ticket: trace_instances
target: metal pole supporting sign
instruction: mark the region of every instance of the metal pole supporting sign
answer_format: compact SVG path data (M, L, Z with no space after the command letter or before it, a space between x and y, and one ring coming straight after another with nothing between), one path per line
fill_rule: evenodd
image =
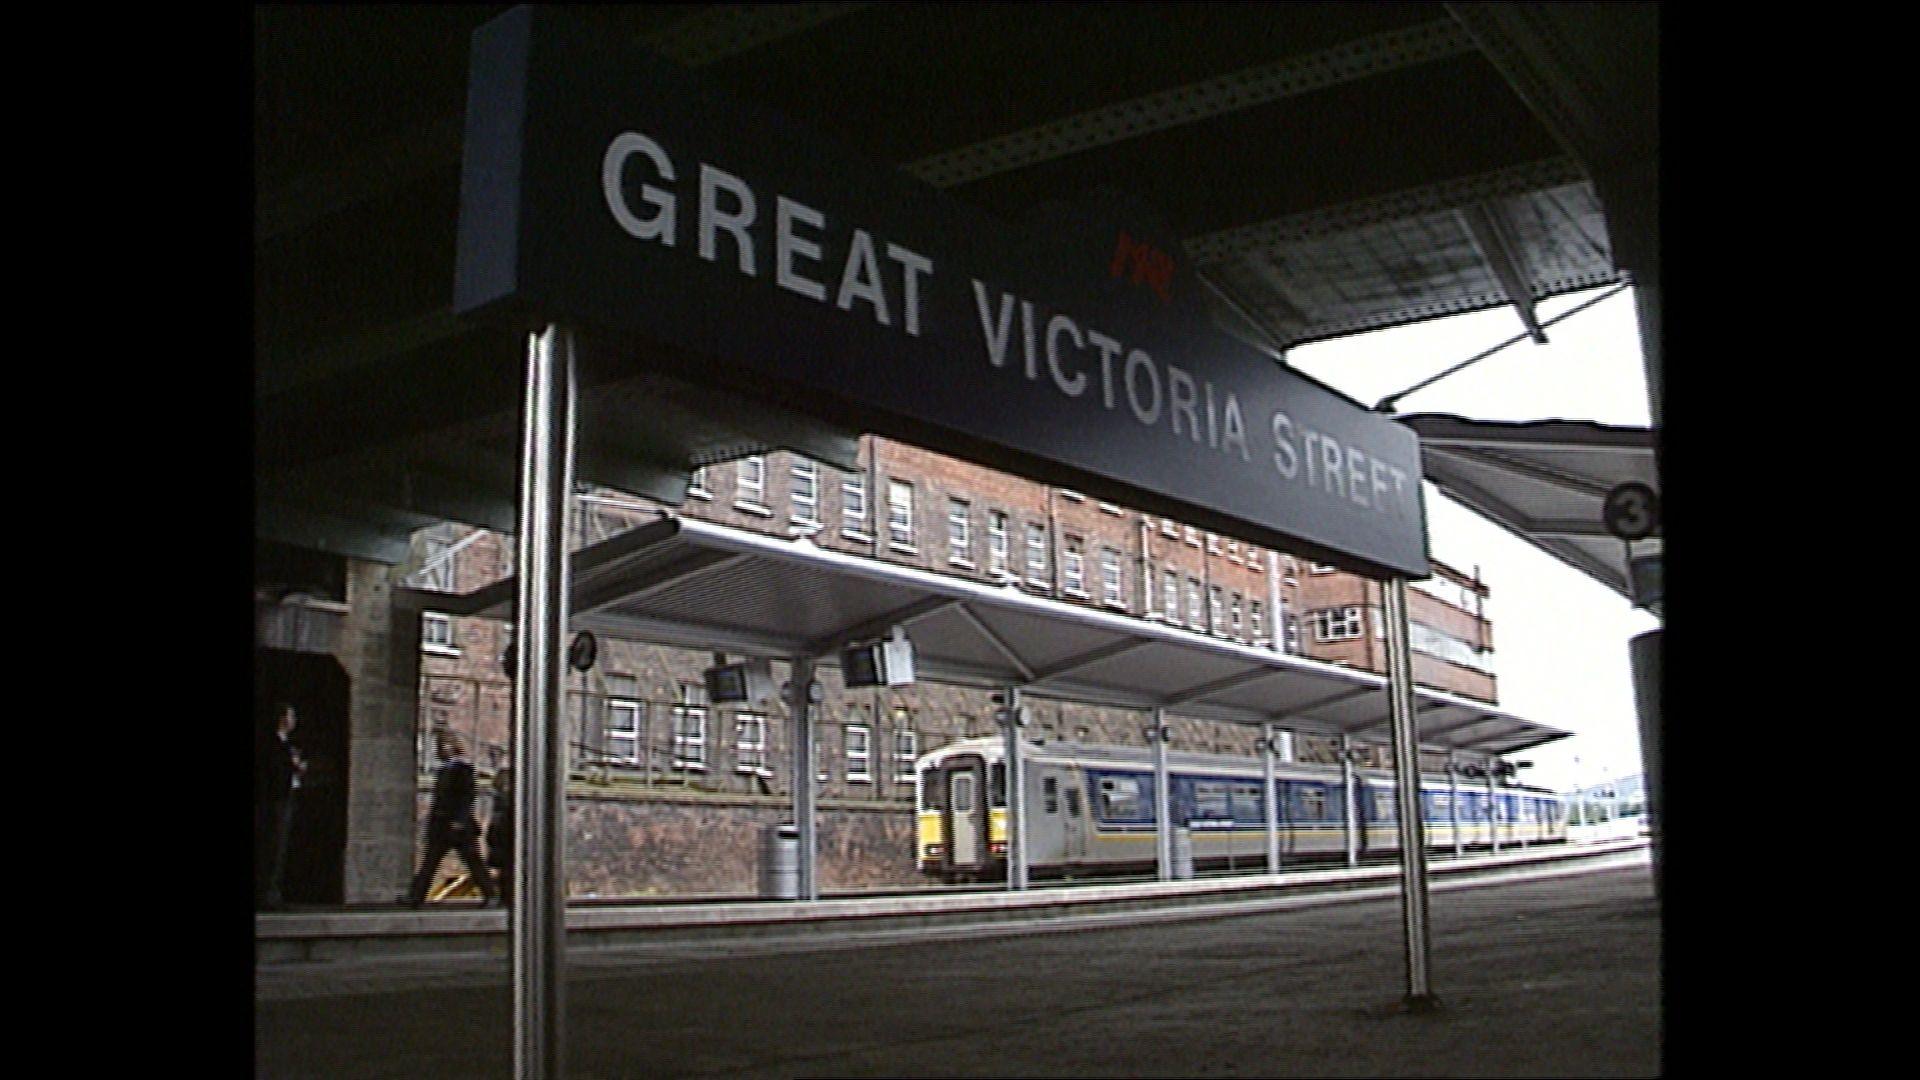
M572 490L577 397L573 335L551 325L543 333L530 337L523 409L515 623L514 752L518 789L513 803L514 869L509 925L513 990L515 1073L517 1080L556 1080L564 1074L563 995L565 955L565 785L567 763L559 716L564 691L565 635L568 619L568 556L565 545Z
M1436 1003L1429 986L1429 963L1430 943L1427 906L1428 889L1423 808L1420 795L1419 751L1414 723L1411 660L1405 580L1398 577L1388 580L1385 591L1392 745L1398 800L1398 831L1403 867L1403 911L1408 962L1408 1005L1431 1008Z

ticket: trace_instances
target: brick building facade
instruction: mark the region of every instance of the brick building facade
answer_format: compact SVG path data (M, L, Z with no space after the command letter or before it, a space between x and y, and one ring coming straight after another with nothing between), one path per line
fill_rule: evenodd
M1008 584L1033 594L1377 672L1386 668L1379 585L1275 551L891 441L868 436L860 442L859 469L848 473L784 451L711 466L696 473L682 515L777 535L808 535L821 547L984 582ZM711 653L602 638L594 667L569 674L567 731L575 769L569 791L569 890L576 896L750 892L761 830L792 813L790 731L786 717L706 704L701 676ZM905 687L847 689L825 668L818 734L820 884L829 890L912 883L913 758L956 739L995 732L986 692L924 682ZM502 621L442 615L421 599L417 811L422 817L435 730L465 733L484 778L506 760L513 696L503 660L512 628ZM1416 682L1482 701L1495 701L1485 584L1436 563L1434 578L1409 590ZM468 592L512 574L511 538L447 523L417 535L405 583L425 592ZM1031 699L1036 737L1114 745L1145 744L1139 711ZM653 519L666 509L621 493L585 493L577 503L572 545L582 547ZM1175 747L1253 756L1257 731L1248 727L1172 717ZM1337 761L1336 740L1296 734L1291 754L1302 761ZM1362 759L1385 766L1385 746L1361 746Z

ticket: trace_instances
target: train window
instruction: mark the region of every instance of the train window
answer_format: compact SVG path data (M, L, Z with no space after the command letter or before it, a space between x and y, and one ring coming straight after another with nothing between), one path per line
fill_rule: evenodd
M1139 817L1142 811L1138 780L1130 777L1105 777L1100 780L1100 814L1104 819Z
M1264 820L1264 804L1262 800L1262 790L1260 785L1244 783L1233 785L1231 796L1232 800L1232 816L1236 821L1249 822L1258 822Z
M971 773L953 774L951 787L953 810L954 814L969 814L974 810L973 801L975 778Z
M1081 814L1081 807L1078 789L1069 787L1065 793L1067 812L1069 817L1078 818Z
M989 807L1006 807L1006 767L1004 762L996 762L991 765L989 784Z
M1042 784L1043 808L1046 813L1053 814L1059 811L1058 787L1057 778L1049 776L1044 778Z
M1323 820L1326 816L1326 790L1323 785L1314 784L1298 786L1298 801L1301 819L1313 821Z
M1224 819L1230 817L1229 790L1225 783L1214 781L1197 781L1194 785L1194 808L1191 816L1208 819Z
M936 767L930 767L923 771L921 788L923 801L923 808L931 810L940 810L946 808L946 794L940 781L941 771Z

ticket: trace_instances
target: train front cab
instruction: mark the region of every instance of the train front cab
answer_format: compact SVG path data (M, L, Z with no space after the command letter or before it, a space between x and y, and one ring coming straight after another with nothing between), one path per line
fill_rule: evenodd
M1006 823L1004 763L988 763L980 754L959 754L923 769L918 783L917 842L921 872L944 881L979 880L993 875L1003 866L1006 853Z

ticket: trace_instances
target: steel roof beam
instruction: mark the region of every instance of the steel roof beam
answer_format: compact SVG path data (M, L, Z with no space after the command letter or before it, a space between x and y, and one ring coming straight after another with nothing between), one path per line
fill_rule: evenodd
M1163 700L1162 707L1169 708L1191 703L1220 692L1243 687L1249 684L1293 673L1286 669L1264 667L1259 669L1227 677L1183 691L1179 694Z
M1197 265L1225 262L1292 243L1315 240L1430 214L1448 213L1493 199L1516 196L1587 182L1577 163L1569 157L1555 157L1291 215L1190 238L1185 243L1185 251Z
M1547 344L1547 337L1536 314L1524 251L1511 239L1511 229L1496 203L1482 202L1455 211L1493 275L1506 292L1508 302L1514 309L1535 344Z
M1070 673L1076 670L1159 643L1151 639L1123 639L1043 669L1037 669L1029 679L1034 682L1044 682Z
M896 625L901 626L960 605L961 601L942 596L925 596L917 600L855 624L835 630L814 639L808 650L808 656L823 657L833 655L846 644L887 633Z
M960 614L985 641L998 651L1013 669L1020 674L1022 683L1031 683L1035 681L1034 671L1009 644L982 621L969 605L963 602L958 605L956 609Z
M950 187L1088 150L1399 69L1476 51L1471 38L1453 19L1439 19L1418 25L1376 34L1325 49L1112 104L921 159L905 166L905 171L937 187Z

